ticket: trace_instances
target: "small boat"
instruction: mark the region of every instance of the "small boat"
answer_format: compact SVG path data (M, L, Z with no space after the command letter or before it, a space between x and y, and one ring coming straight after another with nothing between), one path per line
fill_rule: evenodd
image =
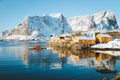
M37 44L32 47L27 49L32 50L37 50L38 51L42 49L40 46L40 45Z
M38 51L43 49L47 49L45 48L41 48L41 46L37 44L32 47L27 49L32 50L34 50Z
M35 50L41 50L41 49L40 45L34 45L33 48Z

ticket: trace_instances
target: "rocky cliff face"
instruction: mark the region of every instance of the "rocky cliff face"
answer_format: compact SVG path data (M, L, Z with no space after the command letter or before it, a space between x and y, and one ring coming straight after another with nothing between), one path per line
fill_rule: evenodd
M69 33L71 32L71 28L67 22L67 19L60 13L58 14L52 14L48 16L49 15L40 16L36 16L30 17L32 16L26 17L25 17L23 21L17 26L18 27L14 29L8 34L11 35L33 35L34 33L39 34L36 36L48 37L53 34L59 35L60 34L65 33Z
M28 19L28 17L25 17L23 21L15 28L8 34L11 35L30 35L29 26L27 21Z
M49 36L53 34L58 35L64 33L71 33L71 31L92 31L90 30L97 31L103 31L118 30L119 28L118 24L117 23L116 18L113 12L109 11L106 11L102 12L94 14L83 16L72 17L67 19L60 13L56 14L46 15L40 16L36 16L30 17L32 16L25 17L23 21L14 29L9 33L10 34L8 35L13 37L8 37L14 39L15 36L16 34L18 38L19 36L24 35L30 36L28 37L30 38L43 37L41 38L51 37ZM14 35L14 37L12 36Z
M72 17L68 19L68 23L72 26L72 30L77 31L77 30L82 31L86 31L93 30L97 31L95 30L100 31L106 31L115 30L119 29L116 19L116 18L113 12L109 11L106 12L105 10L104 12L102 12L90 15L84 16Z

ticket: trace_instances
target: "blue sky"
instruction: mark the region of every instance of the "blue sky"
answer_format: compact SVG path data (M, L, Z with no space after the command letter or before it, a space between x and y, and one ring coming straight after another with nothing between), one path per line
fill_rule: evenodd
M15 27L22 21L25 16L34 16L38 15L39 17L39 15L48 14L48 15L52 13L61 13L66 17L78 16L91 14L103 11L107 11L109 10L113 11L116 16L117 20L120 21L120 0L0 0L0 31L8 29L9 31L9 29L13 29Z

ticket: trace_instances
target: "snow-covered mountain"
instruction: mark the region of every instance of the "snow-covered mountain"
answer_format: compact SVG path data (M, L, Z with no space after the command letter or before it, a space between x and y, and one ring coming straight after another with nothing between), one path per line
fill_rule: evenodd
M21 23L14 29L10 32L8 37L5 39L29 39L44 38L48 38L53 34L58 35L64 33L70 33L72 31L88 31L92 30L97 31L103 31L118 30L119 28L118 24L116 20L116 18L113 12L111 11L104 11L99 13L83 16L79 16L75 17L65 18L61 13L48 15L39 16L35 16L31 17L32 16L25 17Z
M15 37L17 38L15 39L19 39L18 35L19 36L21 37L21 35L25 36L23 35L29 36L29 39L33 39L37 37L44 38L46 38L51 37L49 36L53 34L58 35L64 33L69 33L71 32L71 28L67 22L67 19L60 13L56 14L52 14L48 16L49 15L40 16L36 16L30 17L32 16L26 17L25 17L23 21L14 29L9 33L9 37L6 38L9 39L13 39ZM16 35L18 36L16 37L15 35Z
M8 36L9 31L7 30L0 32L0 40L7 38L5 37Z
M101 12L94 14L84 16L80 16L68 18L68 22L70 25L71 27L72 25L72 30L75 31L79 31L77 30L82 31L87 31L92 30L99 31L103 31L118 30L119 29L116 19L116 18L113 12L111 11L104 11L102 12Z
M118 22L118 25L120 29L120 22Z

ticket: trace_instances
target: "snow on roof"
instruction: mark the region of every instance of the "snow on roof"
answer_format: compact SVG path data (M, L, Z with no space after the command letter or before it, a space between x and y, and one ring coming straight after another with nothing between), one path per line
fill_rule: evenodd
M71 40L71 38L65 38L65 40Z
M90 37L82 36L78 36L76 37L80 40L95 40L95 37Z
M67 33L65 34L61 34L60 37L71 36L73 35L71 34Z
M98 34L102 37L112 37L108 34Z

